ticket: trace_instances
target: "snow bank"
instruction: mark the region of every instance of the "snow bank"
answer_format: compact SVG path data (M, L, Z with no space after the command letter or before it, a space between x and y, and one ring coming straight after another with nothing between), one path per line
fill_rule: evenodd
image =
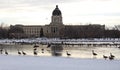
M84 39L66 39L52 38L35 38L31 39L27 38L29 39L0 39L0 44L4 44L2 43L6 44L15 43L45 43L43 44L52 43L58 43L58 44L62 42L69 44L86 44L87 42L87 44L91 43L98 44L120 44L120 39L118 38L100 38L86 39L82 38Z
M118 60L106 60L90 59L79 59L71 58L55 57L45 57L29 56L14 56L8 55L10 56L0 55L0 70L120 70L120 61Z

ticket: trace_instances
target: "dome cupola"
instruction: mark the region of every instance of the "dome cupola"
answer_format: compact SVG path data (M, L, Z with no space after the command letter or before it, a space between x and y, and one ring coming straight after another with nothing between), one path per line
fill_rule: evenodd
M53 11L52 14L54 16L60 16L61 15L61 11L59 9L57 4L56 7Z

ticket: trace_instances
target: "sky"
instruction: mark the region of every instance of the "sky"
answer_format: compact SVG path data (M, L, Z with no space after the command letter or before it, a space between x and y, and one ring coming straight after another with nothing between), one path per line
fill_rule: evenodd
M60 10L61 10L63 19L63 23L66 25L77 25L94 24L99 24L109 26L120 25L120 0L0 0L0 23L3 23L9 25L21 24L24 25L43 25L50 24L51 20L52 13L56 6L57 4Z

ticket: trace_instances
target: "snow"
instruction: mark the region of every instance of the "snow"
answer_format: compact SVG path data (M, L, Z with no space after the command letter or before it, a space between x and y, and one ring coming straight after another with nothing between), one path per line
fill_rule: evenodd
M111 60L95 59L80 59L76 58L60 57L55 57L51 56L51 57L44 56L40 57L41 56L19 56L7 55L9 56L4 55L0 55L0 70L120 70L120 61L118 60Z
M120 39L118 38L100 38L86 39L88 38L84 39L85 38L81 39L66 39L52 38L35 38L31 39L30 37L30 39L29 38L25 39L0 39L0 44L6 43L4 44L15 43L22 43L20 42L24 43L22 42L27 43L46 43L44 44L49 43L58 43L58 44L62 42L69 44L87 44L85 43L90 44L92 43L97 44L120 44Z
M0 55L0 70L57 70L55 69L60 70L120 70L120 60L112 60L96 59L84 59L80 58L62 57L44 56L23 56L11 55L5 56L7 55ZM37 38L35 39L1 39L0 41L0 45L3 44L13 44L18 42L31 43L60 43L62 42L70 44L118 44L119 46L120 42L120 39L108 39L110 38L106 39L101 39L103 38L99 39L65 39L53 38L49 39L45 38Z

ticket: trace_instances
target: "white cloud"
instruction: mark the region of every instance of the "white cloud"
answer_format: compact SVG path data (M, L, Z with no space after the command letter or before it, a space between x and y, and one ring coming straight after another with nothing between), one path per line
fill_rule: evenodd
M120 1L118 0L0 0L0 21L2 21L9 24L13 24L20 23L25 24L29 23L30 24L34 24L34 22L39 25L40 24L49 24L50 22L52 12L54 9L56 4L58 4L63 16L63 20L65 24L70 23L87 23L85 22L98 23L105 24L109 25L109 23L114 22L117 24L119 24L120 22ZM46 19L47 17L47 21Z

